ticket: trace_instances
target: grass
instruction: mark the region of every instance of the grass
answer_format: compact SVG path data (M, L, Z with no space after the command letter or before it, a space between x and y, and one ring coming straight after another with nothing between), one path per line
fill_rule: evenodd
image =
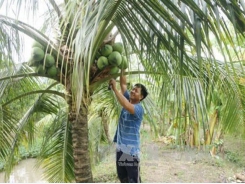
M93 174L94 182L97 183L104 183L106 182L111 183L115 183L119 182L117 178L115 160L115 156L114 152L111 151L106 157L93 168Z

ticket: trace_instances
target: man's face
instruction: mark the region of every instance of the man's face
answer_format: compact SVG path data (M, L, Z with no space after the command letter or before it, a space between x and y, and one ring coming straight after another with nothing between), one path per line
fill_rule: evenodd
M141 88L139 87L134 86L130 92L130 99L136 101L140 101L143 97L141 93Z

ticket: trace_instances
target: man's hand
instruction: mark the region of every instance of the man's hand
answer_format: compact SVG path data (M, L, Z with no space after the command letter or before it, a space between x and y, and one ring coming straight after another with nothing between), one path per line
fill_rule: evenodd
M109 82L109 85L114 92L116 88L116 80L115 79L111 79Z
M115 79L111 79L109 82L109 86L110 85L112 90L113 90L116 97L118 101L129 113L134 114L134 105L130 103L128 99L120 92L117 90L116 85L116 81Z

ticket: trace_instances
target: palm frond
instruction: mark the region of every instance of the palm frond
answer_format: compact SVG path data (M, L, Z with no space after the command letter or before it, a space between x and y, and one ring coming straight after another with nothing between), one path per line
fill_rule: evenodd
M38 79L31 77L19 77L14 81L10 78L5 80L1 80L1 89L3 90L1 96L1 112L2 116L1 121L1 134L2 138L0 143L3 150L1 156L1 160L4 160L5 166L6 177L9 176L16 162L16 158L19 154L19 147L25 139L28 145L32 145L35 138L35 122L31 118L34 114L39 112L51 114L56 114L58 108L57 104L60 100L50 95L45 97L45 90L40 93L35 93L43 87L38 83ZM3 78L9 75L9 71L11 71L12 76L21 74L22 73L29 69L21 66L16 72L16 70L12 71L10 70L1 72ZM26 107L26 104L21 105L22 100L25 103L27 102L25 97L27 97L29 105L28 109L23 108ZM20 109L16 112L16 106L23 107ZM12 90L15 88L18 89L18 93ZM54 86L51 85L46 88L48 89ZM9 120L5 120L6 117Z
M48 136L44 137L40 155L40 160L39 164L44 168L45 172L44 174L46 179L51 182L74 182L73 161L72 146L71 129L71 125L67 123L67 116L65 112L61 109L58 114L54 119L52 123L49 123L49 127L45 133Z

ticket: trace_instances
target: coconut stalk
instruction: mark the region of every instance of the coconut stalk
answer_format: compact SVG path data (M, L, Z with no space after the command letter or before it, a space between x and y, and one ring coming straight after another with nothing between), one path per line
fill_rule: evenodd
M193 141L195 146L199 148L197 149L200 149L200 145L199 130L199 124L196 122L194 122L193 125Z
M209 130L205 131L207 132L206 137L205 145L210 145L212 141L214 132L214 128L217 121L218 114L217 109L211 116L209 123Z

